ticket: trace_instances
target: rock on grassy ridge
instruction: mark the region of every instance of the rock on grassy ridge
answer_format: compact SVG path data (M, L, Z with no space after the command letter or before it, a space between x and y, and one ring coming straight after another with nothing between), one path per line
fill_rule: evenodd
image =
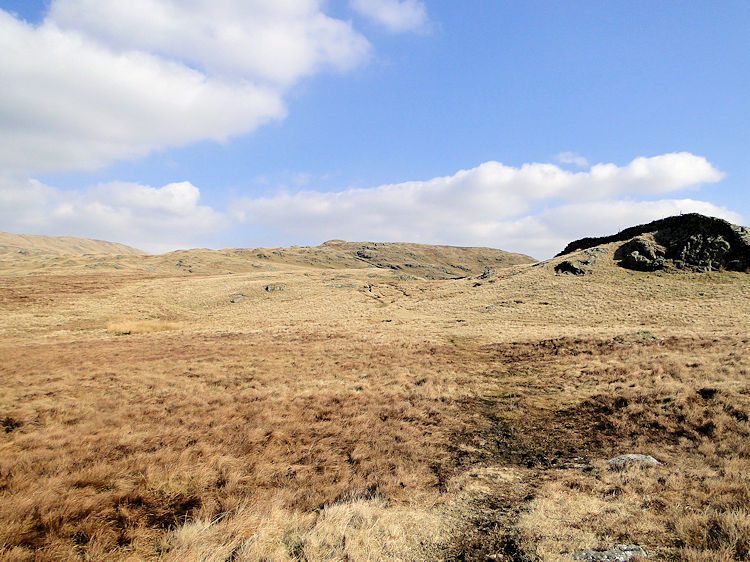
M527 255L490 248L478 247L464 247L407 243L361 242L349 242L338 240L324 242L318 249L334 250L349 258L355 259L361 265L367 265L389 269L428 279L436 279L459 278L480 275L489 270L516 265L536 263L535 259Z
M727 221L694 213L665 218L629 228L611 236L583 238L570 243L558 256L610 243L625 242L614 254L622 267L643 271L650 271L673 268L706 271L721 269L744 271L750 270L750 231L749 227L735 225Z

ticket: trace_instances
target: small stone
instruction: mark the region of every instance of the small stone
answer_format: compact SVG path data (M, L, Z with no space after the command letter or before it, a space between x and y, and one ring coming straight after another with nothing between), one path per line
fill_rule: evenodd
M495 269L489 267L484 269L483 273L478 276L479 279L487 279L495 275L496 273Z
M237 294L237 295L232 296L230 300L230 303L236 303L244 301L246 298L245 296L241 294Z
M651 456L639 454L624 454L608 460L607 463L612 469L624 469L627 465L634 464L644 466L654 466L663 464Z
M604 551L587 550L575 553L571 556L574 560L597 561L620 562L626 562L638 556L644 558L648 558L646 551L640 546L633 544L616 544L611 549Z
M284 291L286 289L286 285L282 283L271 283L273 284L269 284L264 287L265 291L270 292Z
M697 392L703 399L708 400L712 399L718 393L718 389L709 387L705 387L698 390Z

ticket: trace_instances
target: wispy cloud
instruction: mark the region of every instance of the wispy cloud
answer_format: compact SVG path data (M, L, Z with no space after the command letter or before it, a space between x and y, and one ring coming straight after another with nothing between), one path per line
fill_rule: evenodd
M356 11L392 32L398 32L415 31L424 29L428 22L428 17L425 5L421 0L350 0L351 7Z
M588 164L588 160L584 157L575 152L562 152L557 154L555 158L557 161L563 164L571 164L575 165L579 167L586 167Z

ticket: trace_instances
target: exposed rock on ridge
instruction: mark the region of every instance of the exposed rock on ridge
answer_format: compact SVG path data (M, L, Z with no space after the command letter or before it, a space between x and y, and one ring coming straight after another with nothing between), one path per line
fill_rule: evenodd
M558 256L589 248L620 241L626 242L614 254L624 268L642 271L653 271L672 267L708 271L720 268L737 271L747 271L750 267L750 229L732 224L724 220L693 213L670 217L626 229L613 236L584 238L570 243Z
M600 255L606 253L606 250L599 248L591 248L584 251L581 259L575 260L565 260L559 263L555 268L556 273L580 275L590 274L591 270L589 267L594 265Z
M339 240L331 240L309 251L338 251L342 260L353 261L356 268L365 265L382 269L388 269L427 279L452 279L479 276L489 277L491 270L515 265L535 263L535 259L529 256L490 248L416 244L412 243L356 242L347 242Z

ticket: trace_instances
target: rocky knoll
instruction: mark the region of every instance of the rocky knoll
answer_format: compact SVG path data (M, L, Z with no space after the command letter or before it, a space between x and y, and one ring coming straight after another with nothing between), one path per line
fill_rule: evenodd
M750 271L750 229L732 224L724 220L694 213L670 217L626 229L612 236L585 238L570 243L558 256L616 242L625 242L615 251L615 258L622 267L642 271L652 271L672 268L705 271L720 269L739 271Z

